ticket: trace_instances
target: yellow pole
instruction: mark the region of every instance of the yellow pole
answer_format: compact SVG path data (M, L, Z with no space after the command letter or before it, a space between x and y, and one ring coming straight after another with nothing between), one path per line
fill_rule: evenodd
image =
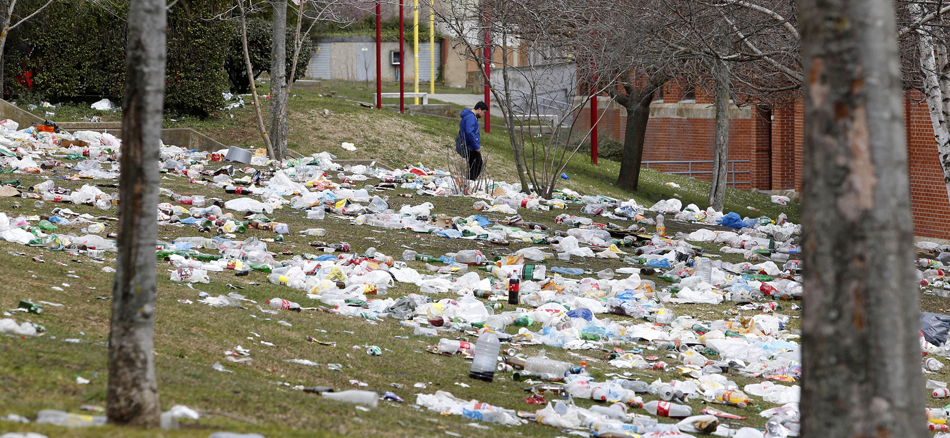
M430 52L430 94L435 94L435 69L436 71L434 51L435 49L434 42L434 14L431 4L430 6L429 28Z
M414 92L419 94L419 11L418 0L414 0L413 4L414 18L414 74L415 78L414 83ZM414 104L419 105L419 97L414 98Z

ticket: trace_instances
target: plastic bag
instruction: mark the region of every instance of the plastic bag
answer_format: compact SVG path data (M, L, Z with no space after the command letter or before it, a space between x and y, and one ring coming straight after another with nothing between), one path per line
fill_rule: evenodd
M751 227L755 225L755 220L751 219L747 221L743 221L738 214L734 212L730 212L722 217L719 221L719 224L727 227L739 229L745 227Z
M926 312L922 312L920 318L920 329L926 341L934 345L942 345L947 341L948 333L950 329L950 315L945 315Z

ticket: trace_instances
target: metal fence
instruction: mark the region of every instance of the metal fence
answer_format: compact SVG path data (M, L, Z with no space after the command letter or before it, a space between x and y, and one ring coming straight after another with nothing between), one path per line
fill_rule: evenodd
M686 169L684 170L663 170L664 173L683 175L693 178L697 175L709 175L711 180L713 161L643 161L640 166L649 169L655 167L669 167L675 169ZM734 188L738 185L751 185L751 171L745 170L736 170L736 164L748 164L750 160L731 160L727 162L727 185ZM737 179L738 174L742 176L742 180ZM699 170L701 169L710 169L708 170Z

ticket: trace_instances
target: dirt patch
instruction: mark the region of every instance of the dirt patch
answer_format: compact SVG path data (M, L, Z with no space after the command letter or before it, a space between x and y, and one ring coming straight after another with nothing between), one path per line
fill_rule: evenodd
M430 161L432 157L439 157L443 155L448 139L420 131L418 125L405 120L368 113L333 113L327 114L317 108L306 112L290 112L288 119L295 132L290 135L298 141L299 151L305 154L324 151L328 151L341 159L362 159L373 157L388 167L401 167L409 162ZM356 151L347 151L340 146L344 142L354 143Z

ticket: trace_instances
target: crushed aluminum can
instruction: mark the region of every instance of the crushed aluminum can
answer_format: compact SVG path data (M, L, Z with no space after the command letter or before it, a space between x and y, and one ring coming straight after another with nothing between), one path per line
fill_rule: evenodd
M382 352L381 348L377 346L374 345L372 346L367 347L366 352L369 355L377 356L381 356Z

